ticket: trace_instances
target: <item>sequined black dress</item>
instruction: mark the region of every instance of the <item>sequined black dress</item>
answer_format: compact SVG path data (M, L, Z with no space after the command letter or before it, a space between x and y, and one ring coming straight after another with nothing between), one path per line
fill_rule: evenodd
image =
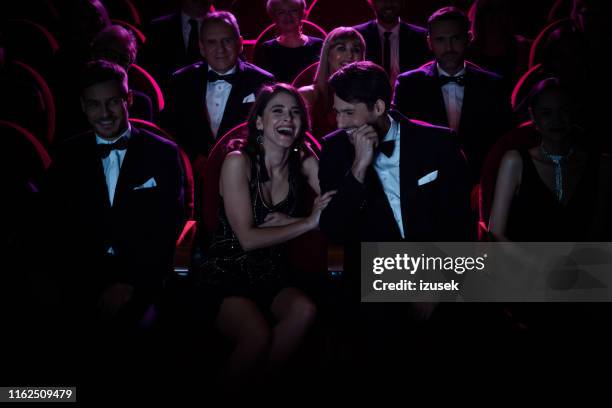
M269 305L281 289L291 285L292 278L289 264L285 255L283 245L279 245L248 251L244 251L230 225L221 199L219 210L219 225L210 245L204 254L203 261L198 270L199 278L198 284L221 298L232 296L241 296L250 298L260 304ZM262 175L256 162L251 159L251 176L249 186L251 201L251 210L256 225L262 224L267 215L272 212L280 212L293 217L303 216L300 204L300 187L304 181L299 172L299 157L291 157L289 163L289 187L287 196L284 200L273 206L265 202L261 191Z

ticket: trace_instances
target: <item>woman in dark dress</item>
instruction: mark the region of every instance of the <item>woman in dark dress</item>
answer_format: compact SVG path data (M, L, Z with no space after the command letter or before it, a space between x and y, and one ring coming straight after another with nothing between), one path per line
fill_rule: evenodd
M197 272L199 284L209 293L222 298L216 324L222 333L236 345L227 365L227 376L234 378L249 374L262 362L272 368L282 365L294 352L314 320L316 307L307 296L293 285L281 244L318 227L319 217L334 193L328 193L315 199L312 211L307 217L300 217L298 207L301 203L300 192L306 184L319 194L318 175L318 162L304 147L304 137L309 124L304 101L294 88L283 83L261 89L248 121L249 136L242 146L228 153L222 166L219 189L221 198L220 225ZM270 314L274 323L270 324L267 318Z
M302 34L302 22L305 13L306 5L305 0L267 0L267 12L275 24L278 33L277 37L258 46L254 56L254 63L274 75L278 82L291 83L299 73L309 66L318 61L323 39Z
M529 109L535 127L541 138L541 144L531 149L509 151L503 158L500 166L489 225L490 231L496 240L522 242L559 242L606 241L606 222L609 218L610 178L610 164L608 158L582 148L580 138L585 135L575 125L572 115L572 106L570 94L555 77L538 82L529 97ZM506 315L533 334L544 334L553 343L575 348L578 343L595 336L606 327L610 312L606 306L593 303L536 303L514 304L506 309Z
M568 93L556 78L549 78L538 83L532 92L529 103L532 119L542 141L539 146L523 151L512 150L506 153L501 161L489 224L490 231L498 241L578 241L599 240L603 235L602 227L606 212L606 170L610 166L606 158L581 148L579 139L581 133L572 120L572 102Z

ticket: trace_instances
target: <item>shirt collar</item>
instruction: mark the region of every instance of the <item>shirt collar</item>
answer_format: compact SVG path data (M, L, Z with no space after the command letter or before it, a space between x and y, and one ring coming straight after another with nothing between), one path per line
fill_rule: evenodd
M227 75L236 73L237 69L237 64L236 64L228 71L224 73L221 73L215 70L209 65L208 66L208 71L212 71L218 74L219 75Z
M390 115L388 115L390 122L390 127L387 133L382 140L383 141L397 141L399 137L399 123L393 119Z
M392 33L391 37L397 37L399 34L400 27L400 23L399 22L395 25L393 29L389 30L383 27L377 22L377 26L380 37L382 38L385 32L390 32Z
M119 139L124 136L129 139L131 136L131 126L128 122L128 126L124 132L115 138L111 140L103 138L96 134L96 143L99 144L111 144L115 142Z
M453 75L451 75L449 74L440 67L439 63L436 63L437 70L438 72L438 76L456 77L459 76L464 75L466 71L466 64L464 60L463 67L460 71Z

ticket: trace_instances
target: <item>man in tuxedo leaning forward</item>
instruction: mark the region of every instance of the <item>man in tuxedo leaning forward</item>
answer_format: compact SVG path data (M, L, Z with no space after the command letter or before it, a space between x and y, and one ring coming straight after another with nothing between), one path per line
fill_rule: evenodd
M128 111L132 98L128 89L126 72L118 65L105 61L94 61L87 64L80 79L81 105L92 130L68 139L58 147L44 190L47 205L49 224L47 229L50 258L57 263L62 274L58 278L61 296L77 330L91 326L130 329L140 327L152 314L153 307L159 299L164 282L171 272L175 242L184 220L184 174L177 146L173 143L129 124Z
M367 61L354 63L342 68L331 77L330 84L334 92L334 104L339 130L325 137L320 162L319 180L322 191L338 190L322 214L319 226L331 240L344 245L344 273L347 285L348 318L359 316L356 326L360 331L365 323L366 336L373 336L374 342L398 341L403 337L397 333L408 328L407 322L428 316L432 311L432 305L417 304L409 310L401 304L363 304L357 314L353 308L358 302L360 267L360 242L417 241L466 241L470 236L469 180L465 160L449 129L413 122L394 112L389 112L392 91L387 75L381 67ZM391 350L390 342L384 348Z

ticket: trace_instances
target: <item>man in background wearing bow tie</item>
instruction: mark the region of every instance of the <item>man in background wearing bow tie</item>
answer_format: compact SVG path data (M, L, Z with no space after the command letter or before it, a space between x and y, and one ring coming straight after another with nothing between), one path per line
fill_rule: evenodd
M464 59L470 40L470 21L464 13L453 7L445 7L435 12L428 20L428 44L436 59L418 69L406 72L397 77L393 102L395 109L412 119L420 120L436 125L447 127L453 130L467 158L472 183L477 183L485 156L492 146L512 126L512 113L509 96L505 90L500 76L484 70Z
M45 214L49 224L45 232L49 261L58 263L54 269L62 273L58 278L61 296L69 313L74 317L72 328L77 330L104 322L122 330L135 328L153 315L153 306L159 300L164 281L171 274L175 243L184 220L184 172L177 145L129 124L128 111L132 98L128 89L126 72L119 65L99 60L87 64L80 79L81 106L93 130L66 140L57 150L44 191L47 205Z
M172 132L180 145L184 148L191 159L195 161L200 156L206 156L216 140L230 130L245 121L259 89L265 84L274 82L274 77L269 73L251 64L240 60L239 56L243 49L243 42L236 19L231 13L222 11L210 13L204 18L201 25L200 50L205 61L191 65L179 70L173 74L169 96L163 118L166 128Z

